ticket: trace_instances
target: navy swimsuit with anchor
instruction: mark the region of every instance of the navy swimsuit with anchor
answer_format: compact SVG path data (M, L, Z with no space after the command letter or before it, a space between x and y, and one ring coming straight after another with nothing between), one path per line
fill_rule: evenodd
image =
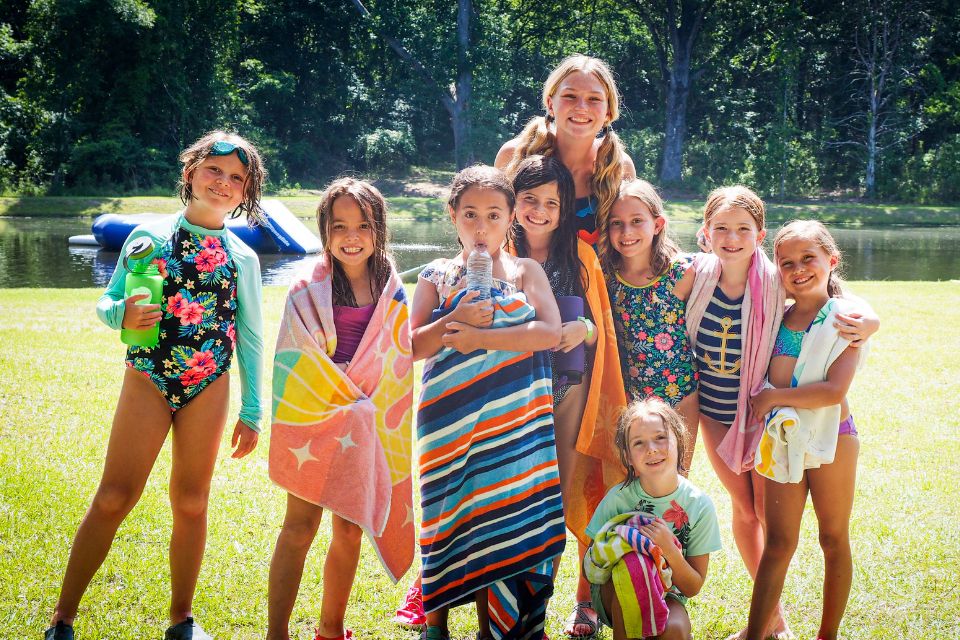
M727 426L732 424L736 415L737 401L740 384L742 329L741 324L743 296L736 299L727 298L718 285L708 305L698 330L695 348L700 384L700 410L702 414Z

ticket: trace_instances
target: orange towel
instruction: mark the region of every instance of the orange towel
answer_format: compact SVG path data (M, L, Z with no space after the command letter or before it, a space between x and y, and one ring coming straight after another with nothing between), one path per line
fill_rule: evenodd
M597 506L611 487L625 479L625 470L621 464L615 444L616 423L619 415L627 403L610 301L600 263L591 246L578 239L578 255L585 268L586 277L582 282L588 307L597 327L598 337L594 350L589 389L577 442L573 468L574 486L583 489L569 497L566 509L566 525L584 545L592 541L585 533L585 529Z

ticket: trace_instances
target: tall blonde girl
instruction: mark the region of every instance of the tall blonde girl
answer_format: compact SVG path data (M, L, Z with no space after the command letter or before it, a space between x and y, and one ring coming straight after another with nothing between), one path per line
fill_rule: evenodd
M636 168L612 126L620 114L620 96L611 70L603 60L583 55L573 55L564 59L548 76L542 91L542 102L545 114L531 119L520 134L503 145L497 155L495 164L512 176L522 160L531 155L553 156L560 160L574 177L577 219L580 239L597 247L605 218L617 197L621 180L636 178Z

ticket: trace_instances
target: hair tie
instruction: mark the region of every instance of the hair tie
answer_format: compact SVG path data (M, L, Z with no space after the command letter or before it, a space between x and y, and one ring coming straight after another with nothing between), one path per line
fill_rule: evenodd
M555 121L555 117L552 114L548 113L544 116L545 121L547 124L551 123Z
M604 136L606 136L613 132L612 124L608 124L604 126L603 130Z

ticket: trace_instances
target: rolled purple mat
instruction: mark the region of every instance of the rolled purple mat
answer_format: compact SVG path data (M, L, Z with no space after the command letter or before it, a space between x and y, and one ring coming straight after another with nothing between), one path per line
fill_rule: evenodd
M559 382L572 385L581 383L585 367L585 348L583 342L568 352L556 352L554 362L557 371L555 373ZM556 300L559 308L562 323L574 321L579 317L584 315L584 303L583 298L576 296L558 296Z

